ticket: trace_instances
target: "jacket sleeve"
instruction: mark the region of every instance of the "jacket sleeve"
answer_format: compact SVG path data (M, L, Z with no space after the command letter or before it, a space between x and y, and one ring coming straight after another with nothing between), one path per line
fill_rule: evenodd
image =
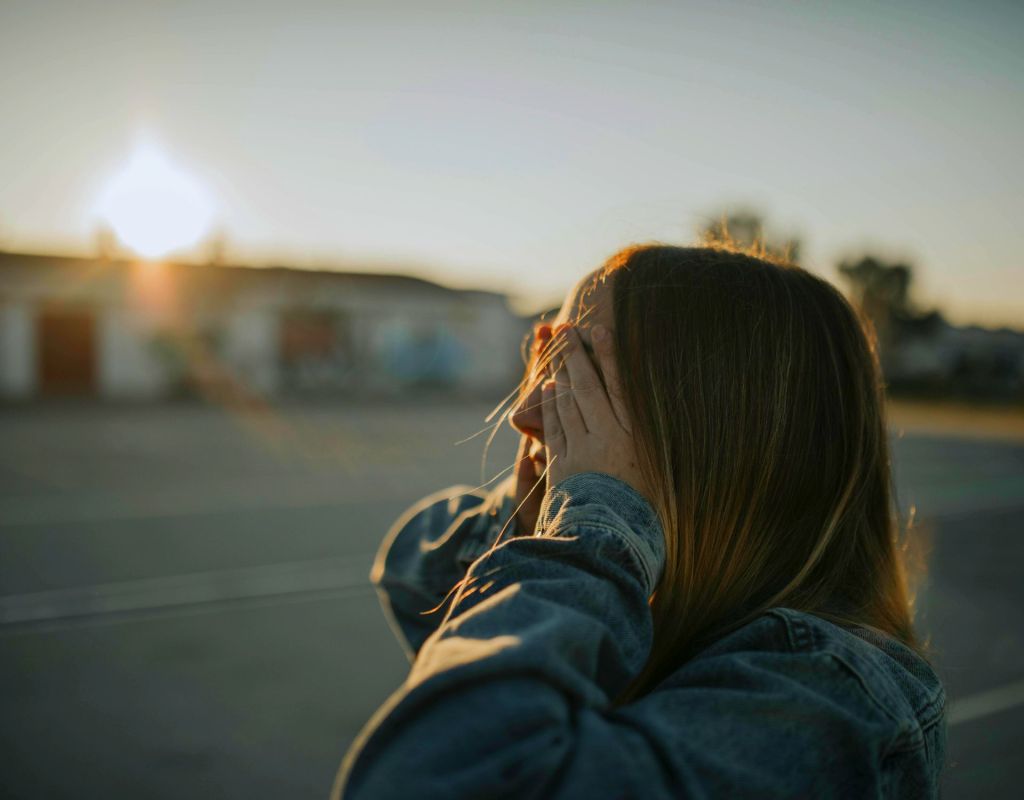
M379 548L370 573L370 579L377 592L386 618L411 663L426 639L438 627L444 616L443 602L454 585L463 578L469 565L492 545L500 533L504 539L516 534L513 520L515 475L488 491L475 490L467 486L453 486L425 497L404 512L388 531Z
M441 626L426 639L403 686L373 715L345 757L335 789L345 798L430 797L553 797L574 757L591 758L609 746L657 769L656 757L640 732L616 723L603 712L610 700L644 665L651 645L652 625L648 602L664 563L663 536L658 518L646 499L625 483L606 474L589 472L570 475L546 494L535 535L511 538L469 566L467 584L460 589Z
M664 566L664 542L659 520L648 502L627 484L602 473L580 473L564 479L545 496L536 535L509 539L469 566L468 579L440 626L426 639L405 682L369 720L343 759L332 797L357 798L794 797L873 797L885 794L884 770L899 764L904 747L884 709L868 701L860 680L828 653L794 652L783 625L770 615L742 629L748 638L718 642L645 697L613 710L609 701L645 664L653 638L649 599Z

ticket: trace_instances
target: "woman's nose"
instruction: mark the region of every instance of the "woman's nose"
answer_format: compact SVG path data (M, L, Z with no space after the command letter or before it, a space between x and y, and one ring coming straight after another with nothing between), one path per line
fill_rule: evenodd
M527 377L531 383L510 417L510 424L518 431L543 441L543 413L540 405L542 397L541 387L546 377L545 371L538 368L543 350L552 337L553 333L551 324L543 323L537 326L534 333L533 352L531 360L533 374Z
M543 441L543 412L540 404L542 400L541 386L544 380L538 379L527 393L520 400L510 417L510 423L515 430Z

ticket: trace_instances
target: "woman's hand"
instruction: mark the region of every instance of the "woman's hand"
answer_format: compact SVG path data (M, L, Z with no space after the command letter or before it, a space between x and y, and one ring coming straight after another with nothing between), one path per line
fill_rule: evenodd
M542 403L545 444L548 461L548 486L554 486L569 475L589 471L605 473L624 481L647 498L651 497L640 471L631 428L623 401L610 335L604 327L596 324L591 330L594 350L604 379L604 384L584 350L577 331L567 324L554 334L565 341L554 343L554 349L564 356L554 380L545 381Z
M514 535L529 536L534 532L545 492L545 477L538 477L535 473L532 461L528 455L532 438L522 433L516 460L515 498L517 511L515 517L516 530Z
M547 486L547 477L544 473L539 478L535 471L533 461L529 456L534 437L522 432L515 463L515 477L512 483L516 510L514 535L530 536L534 532L540 509ZM543 353L552 339L552 326L547 323L535 324L531 373L528 378L530 388L525 402L540 405L540 393L535 391L539 381L534 373L544 362Z

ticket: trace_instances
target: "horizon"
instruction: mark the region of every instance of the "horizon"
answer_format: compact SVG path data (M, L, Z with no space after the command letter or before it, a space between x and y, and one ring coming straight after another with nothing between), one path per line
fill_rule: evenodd
M383 261L354 263L350 265L337 261L329 263L303 265L277 260L258 263L227 260L220 261L177 259L148 260L125 252L117 253L105 259L97 254L64 253L44 251L9 251L0 246L0 255L63 259L78 259L88 261L106 261L128 265L147 265L159 264L184 267L208 267L232 269L272 269L311 272L319 271L366 276L412 278L432 283L444 288L459 291L482 291L504 296L513 312L522 317L532 317L558 309L563 304L564 296L552 296L549 302L532 303L529 297L518 296L499 289L489 289L478 285L454 283L442 275L434 276L422 266ZM992 330L1007 330L1024 334L1024 324L1009 322L1002 324L955 320L941 307L918 308L919 313L939 312L949 324L963 328L982 328ZM841 280L832 280L841 290L849 299L849 292Z

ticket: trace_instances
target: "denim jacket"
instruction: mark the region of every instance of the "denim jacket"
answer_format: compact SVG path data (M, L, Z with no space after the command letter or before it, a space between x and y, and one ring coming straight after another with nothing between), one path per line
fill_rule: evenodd
M946 742L943 687L927 663L900 643L864 628L848 629L791 608L774 608L692 657L647 695L613 710L609 702L644 665L653 640L649 599L664 566L664 539L659 519L647 500L626 483L604 473L584 472L564 478L545 495L534 535L502 536L500 545L485 554L514 511L510 481L490 493L458 486L426 497L404 513L384 539L371 572L382 605L412 664L408 677L369 720L343 759L334 794L347 798L784 798L936 797ZM445 603L447 592L466 574L468 583Z

